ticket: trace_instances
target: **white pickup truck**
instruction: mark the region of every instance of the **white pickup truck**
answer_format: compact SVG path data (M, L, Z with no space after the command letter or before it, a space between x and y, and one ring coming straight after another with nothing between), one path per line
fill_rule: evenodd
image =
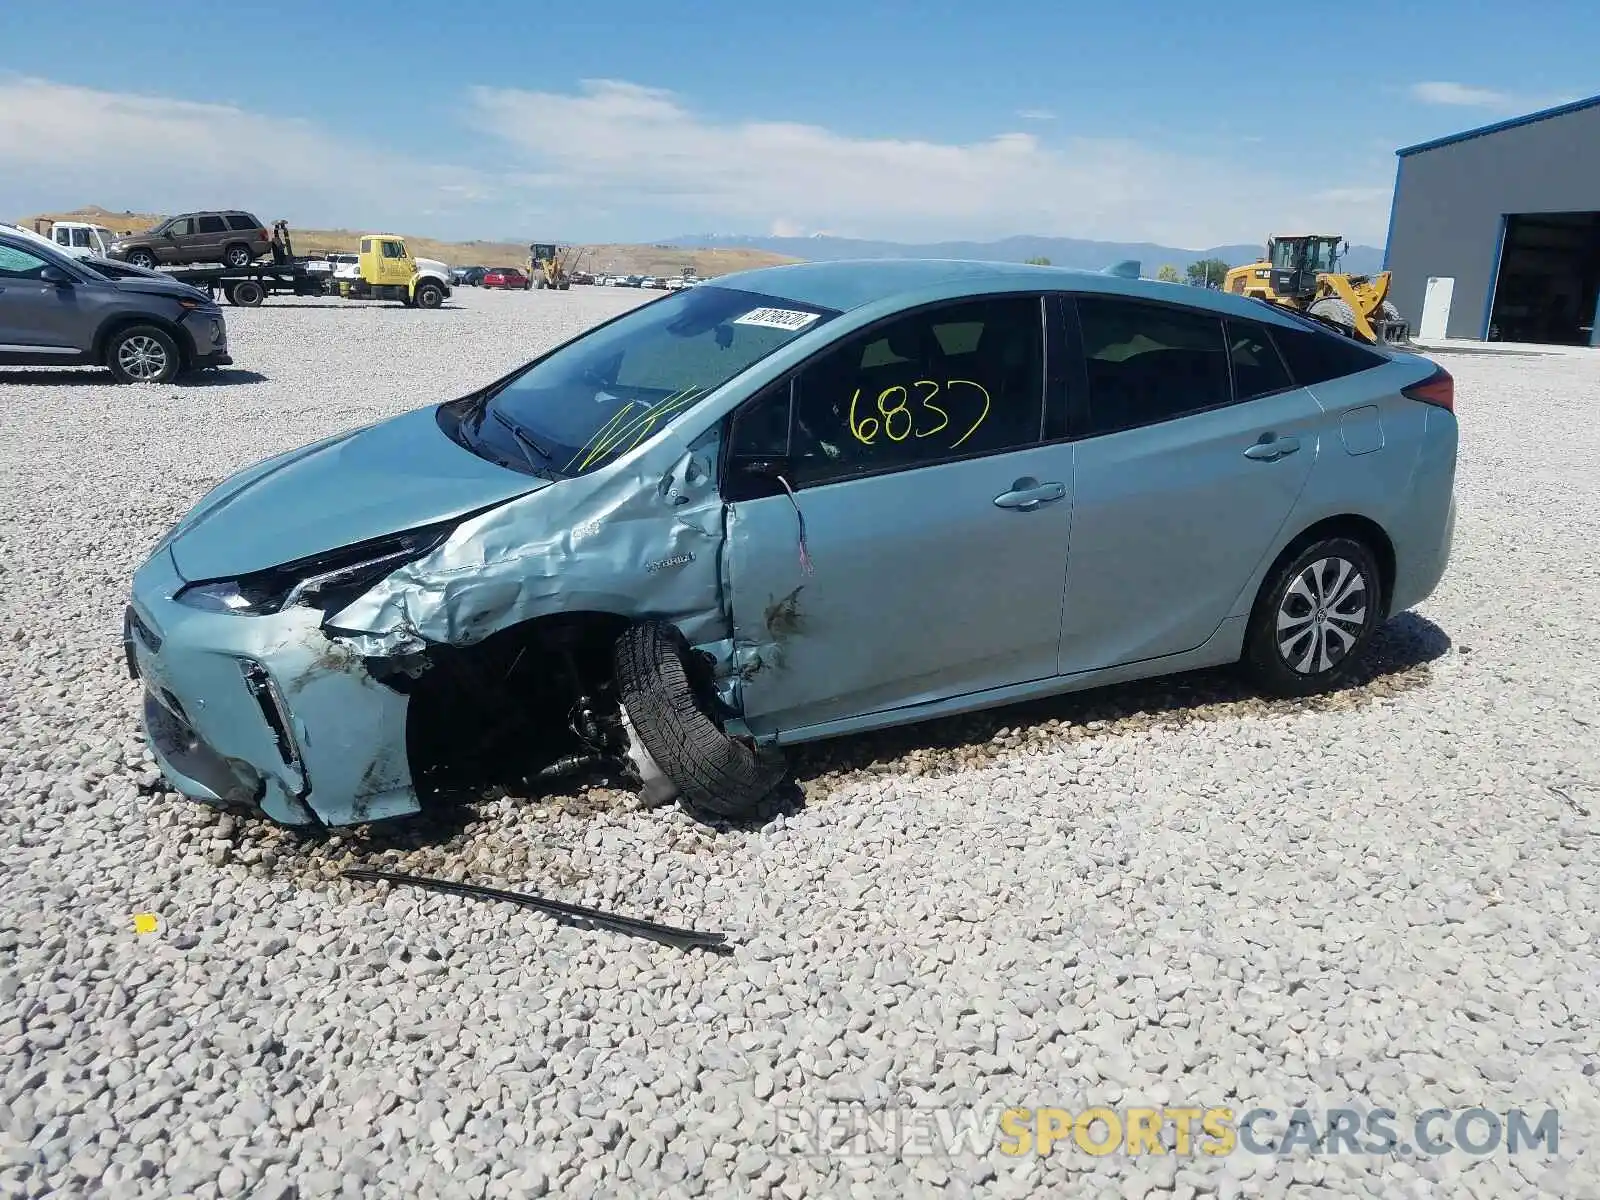
M31 230L19 225L9 226L24 233L47 240L61 252L74 257L107 257L107 252L116 235L105 227L87 222L73 221L50 221L37 220Z

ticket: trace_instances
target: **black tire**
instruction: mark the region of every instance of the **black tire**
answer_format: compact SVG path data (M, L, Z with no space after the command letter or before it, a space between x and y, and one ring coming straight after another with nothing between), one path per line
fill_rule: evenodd
M164 384L172 381L182 370L181 355L176 341L164 330L152 325L134 325L119 330L106 342L104 362L118 383L147 383Z
M156 257L152 251L144 248L137 248L127 253L126 260L129 265L146 269L155 269L157 265Z
M1375 556L1364 543L1347 537L1321 538L1286 558L1266 579L1251 615L1241 663L1263 692L1282 698L1303 697L1339 688L1356 671L1383 619L1386 602L1381 573ZM1279 636L1280 613L1285 624L1285 634ZM1336 586L1342 594L1328 595Z
M1331 296L1315 302L1308 309L1310 314L1332 321L1348 330L1355 331L1355 315L1349 304L1342 299L1335 296Z
M238 269L248 266L253 259L249 247L242 243L235 243L224 247L222 262L228 267Z
M244 307L258 307L265 301L265 288L256 280L242 280L233 284L227 295L231 304Z
M713 716L714 702L708 682L691 660L691 651L678 630L663 621L647 620L635 624L621 635L614 647L614 671L620 699L646 750L692 808L723 817L742 817L755 810L783 779L788 768L780 752L761 752L727 735Z
M415 306L426 309L437 309L441 307L444 299L442 290L437 283L430 281L424 281L417 286L414 295Z

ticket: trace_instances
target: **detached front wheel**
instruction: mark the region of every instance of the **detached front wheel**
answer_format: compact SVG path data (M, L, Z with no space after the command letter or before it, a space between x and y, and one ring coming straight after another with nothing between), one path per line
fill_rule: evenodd
M692 660L692 651L678 631L665 622L646 620L631 626L616 642L613 653L614 674L627 725L659 770L676 788L690 807L722 817L735 818L750 815L784 778L788 766L779 752L759 750L726 734L715 716L716 703L707 674Z

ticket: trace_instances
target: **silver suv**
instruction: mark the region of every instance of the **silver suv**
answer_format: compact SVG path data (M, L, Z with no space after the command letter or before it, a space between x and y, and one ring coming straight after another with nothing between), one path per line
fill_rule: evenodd
M169 218L149 231L119 236L108 249L109 257L147 268L163 264L221 263L229 267L242 268L271 252L271 233L253 214L238 209L182 214Z
M119 264L97 269L93 259L73 259L41 240L0 231L0 365L106 366L118 382L166 383L186 371L231 365L223 313L207 293L154 272Z

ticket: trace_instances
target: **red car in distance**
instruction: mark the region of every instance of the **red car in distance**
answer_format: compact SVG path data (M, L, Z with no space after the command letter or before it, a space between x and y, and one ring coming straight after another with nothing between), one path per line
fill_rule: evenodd
M480 286L486 289L498 288L527 290L531 288L531 279L517 267L495 267L486 272L482 278Z

